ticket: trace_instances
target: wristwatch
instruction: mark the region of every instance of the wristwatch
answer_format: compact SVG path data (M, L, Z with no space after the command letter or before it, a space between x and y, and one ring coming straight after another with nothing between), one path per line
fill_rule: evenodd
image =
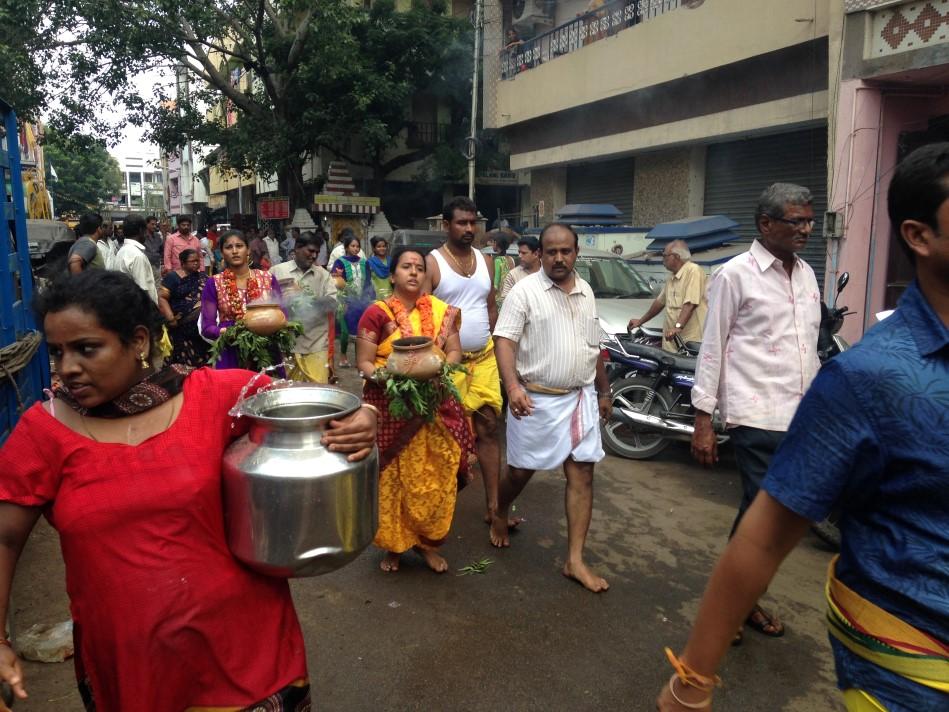
M683 328L683 324L679 322L676 322L675 324L675 328L677 329L681 329Z

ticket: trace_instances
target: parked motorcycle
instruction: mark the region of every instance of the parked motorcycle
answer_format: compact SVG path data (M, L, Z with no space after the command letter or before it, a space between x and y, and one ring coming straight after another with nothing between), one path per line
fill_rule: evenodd
M674 354L660 348L662 332L640 327L625 335L608 335L601 345L606 361L606 368L613 395L613 415L602 431L604 445L611 453L631 459L649 459L665 449L673 440L690 441L694 430L695 412L691 404L691 391L694 381L696 358L700 344L694 342L684 343L675 336L679 352ZM720 442L727 440L722 424L714 419L720 432Z
M677 354L660 349L662 331L639 327L626 334L606 334L601 346L613 395L613 415L602 431L604 445L611 453L631 459L648 459L663 451L673 440L690 441L694 430L695 412L691 402L696 360L701 344L697 342L684 342L676 335ZM845 316L852 313L845 307L836 307L837 298L849 280L849 272L840 275L833 305L829 307L822 303L822 315L818 339L818 354L822 364L850 346L838 334ZM713 416L713 422L720 444L729 439L717 411Z

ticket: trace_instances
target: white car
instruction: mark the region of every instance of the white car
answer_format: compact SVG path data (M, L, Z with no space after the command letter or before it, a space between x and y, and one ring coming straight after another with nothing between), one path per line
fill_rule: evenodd
M649 283L630 264L614 253L582 247L575 268L578 274L589 283L596 298L596 308L601 328L608 334L626 334L629 319L642 317L652 304L656 295ZM653 328L662 329L663 317L661 313L645 324Z

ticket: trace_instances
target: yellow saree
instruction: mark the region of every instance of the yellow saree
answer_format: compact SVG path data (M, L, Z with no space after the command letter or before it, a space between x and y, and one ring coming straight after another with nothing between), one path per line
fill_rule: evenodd
M379 505L379 526L374 541L375 545L390 552L401 553L417 545L438 546L446 539L453 517L458 487L458 473L467 467L467 455L472 450L473 442L461 406L453 398L444 403L431 424L420 418L401 420L391 417L382 387L367 380L364 391L364 399L380 409L378 440L380 454ZM388 302L377 301L368 308L360 321L357 338L373 343L376 347L375 365L382 368L392 351L392 342L404 336L423 335L432 336L439 347L443 347L448 337L457 331L461 320L458 310L433 297L423 297L408 316L413 334L403 333ZM431 324L424 324L420 307L427 313L430 304Z

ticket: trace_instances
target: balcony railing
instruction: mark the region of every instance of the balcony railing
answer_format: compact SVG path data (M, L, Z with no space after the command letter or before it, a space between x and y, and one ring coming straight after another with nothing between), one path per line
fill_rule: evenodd
M407 132L406 143L407 147L415 149L432 146L447 142L448 138L449 124L421 122L409 122L407 125Z
M675 9L690 0L614 0L557 27L501 51L500 62L501 79L511 79L517 74L528 70L557 57L568 54L623 30Z

